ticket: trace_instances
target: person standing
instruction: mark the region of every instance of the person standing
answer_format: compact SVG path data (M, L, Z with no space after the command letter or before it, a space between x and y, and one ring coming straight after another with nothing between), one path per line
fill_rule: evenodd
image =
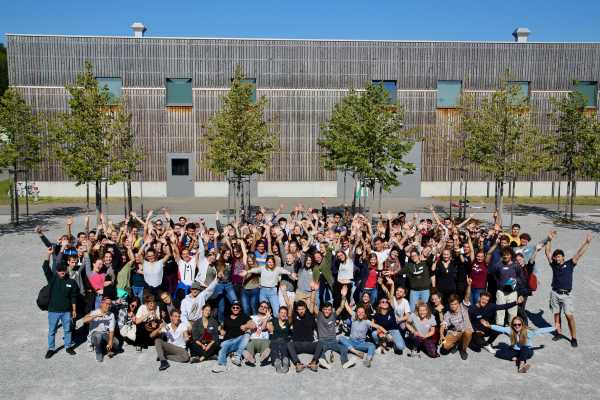
M571 338L570 342L572 347L577 347L576 328L575 322L573 300L571 294L572 289L574 268L587 250L592 240L592 235L588 233L574 256L570 259L565 261L565 255L563 250L557 249L552 252L551 243L556 237L556 231L551 231L549 235L545 250L546 256L550 264L552 271L552 278L550 300L550 307L554 315L556 334L553 340L558 340L562 337L561 316L561 310L563 311L567 320Z
M67 266L62 263L56 266L56 273L52 272L50 265L50 260L54 253L53 247L48 248L47 258L44 262L42 268L48 284L50 297L48 307L48 349L45 356L46 360L50 358L55 354L55 338L59 321L61 321L64 333L64 346L68 355L75 355L74 345L71 335L71 320L76 318L77 313L76 310L77 296L79 289L75 281L67 276Z
M409 302L411 307L411 311L415 311L415 306L418 300L425 302L426 304L429 300L431 283L435 278L431 277L429 267L416 249L410 250L410 260L401 271L401 274L406 274L410 285Z

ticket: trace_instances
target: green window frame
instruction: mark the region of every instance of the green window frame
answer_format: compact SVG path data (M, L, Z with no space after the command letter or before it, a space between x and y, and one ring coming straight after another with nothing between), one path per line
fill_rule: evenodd
M256 90L257 90L256 82L256 78L246 78L241 80L241 83L246 84L250 84L252 88L252 102L255 103L256 103L257 99L257 94Z
M598 82L596 81L575 81L574 83L576 91L582 94L585 98L585 108L597 108L597 104Z
M513 104L521 104L523 98L526 99L526 103L528 104L529 103L530 95L530 82L528 81L509 81L507 86L518 86L519 88L519 93L517 98L513 99Z
M458 108L460 105L460 98L462 90L462 80L438 80L437 85L437 108Z
M98 82L98 86L100 89L107 88L109 95L109 104L113 104L119 102L122 96L122 89L123 85L122 82L122 78L116 77L95 77L96 81Z
M166 106L193 106L192 83L192 78L166 78Z
M397 81L395 80L372 80L372 84L377 85L382 85L385 91L388 95L388 104L396 104L397 100Z

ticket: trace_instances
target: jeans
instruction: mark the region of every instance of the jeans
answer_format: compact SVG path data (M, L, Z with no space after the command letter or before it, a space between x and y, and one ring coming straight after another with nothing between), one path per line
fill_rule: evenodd
M299 358L298 359L298 354L312 354L312 358L311 362L317 362L321 356L322 352L322 346L321 342L307 341L289 341L287 347L290 358L295 365L301 362Z
M406 347L405 342L399 330L395 329L387 331L392 337L394 344L394 348L397 350L402 350ZM372 336L373 341L377 346L379 343L379 339L377 330L373 330L371 334Z
M411 311L414 311L416 303L420 300L426 303L429 301L430 294L430 290L428 289L424 289L426 290L412 290L410 291L409 300Z
M226 296L230 303L237 301L237 296L231 282L219 282L215 287L213 294L211 297L213 299L218 299L218 319L220 322L224 321L225 313L225 298Z
M325 302L333 303L333 294L331 288L325 279L321 278L320 281L319 291L318 296L319 303L322 304L327 303Z
M90 339L91 343L94 347L96 354L103 354L105 346L108 342L109 335L108 332L93 332ZM113 336L112 345L112 351L116 351L119 346L119 340Z
M52 312L48 311L48 323L49 327L48 334L48 350L55 350L55 339L56 333L58 329L58 322L61 321L64 333L64 347L69 348L73 346L71 335L71 312Z
M319 340L322 346L322 354L329 350L334 351L340 354L341 362L343 366L348 360L348 349L343 345L337 342L335 338Z
M370 296L371 301L371 305L374 306L376 304L378 296L378 289L376 288L366 288L362 291L368 293Z
M485 289L483 288L472 288L471 290L471 294L470 303L473 305L475 305L478 301L481 293L485 291Z
M260 288L256 288L252 289L242 289L241 296L241 300L243 312L247 315L253 315L257 314L258 310L259 298L260 292Z
M367 359L372 359L374 355L376 349L374 344L360 339L353 339L345 336L341 336L338 340L344 346L348 349L353 349L364 352L367 351Z
M269 302L271 306L272 312L274 316L278 312L279 308L279 298L276 287L261 287L260 292L259 299L260 297L260 302L265 301Z
M144 286L133 286L131 287L133 295L139 299L141 305L142 303L143 305L143 300Z
M221 342L221 347L218 354L218 364L225 366L227 362L227 357L229 353L234 352L236 357L240 359L242 358L242 354L246 347L249 341L250 336L249 334L245 334L235 338L229 339Z

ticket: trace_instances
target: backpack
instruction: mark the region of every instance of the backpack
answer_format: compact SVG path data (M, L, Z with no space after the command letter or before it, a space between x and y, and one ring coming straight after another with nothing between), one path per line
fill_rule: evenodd
M50 301L50 285L45 285L45 286L41 288L38 294L36 302L37 306L43 311L47 311Z
M533 272L529 275L528 284L529 288L532 292L536 291L538 286L538 282L537 275Z

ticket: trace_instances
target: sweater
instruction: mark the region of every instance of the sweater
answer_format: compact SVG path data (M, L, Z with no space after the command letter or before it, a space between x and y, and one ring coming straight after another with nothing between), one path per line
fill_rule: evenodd
M79 289L75 281L67 276L63 279L59 278L58 275L51 270L48 260L45 260L42 267L50 290L50 301L48 307L48 312L71 312L77 300L77 296Z

